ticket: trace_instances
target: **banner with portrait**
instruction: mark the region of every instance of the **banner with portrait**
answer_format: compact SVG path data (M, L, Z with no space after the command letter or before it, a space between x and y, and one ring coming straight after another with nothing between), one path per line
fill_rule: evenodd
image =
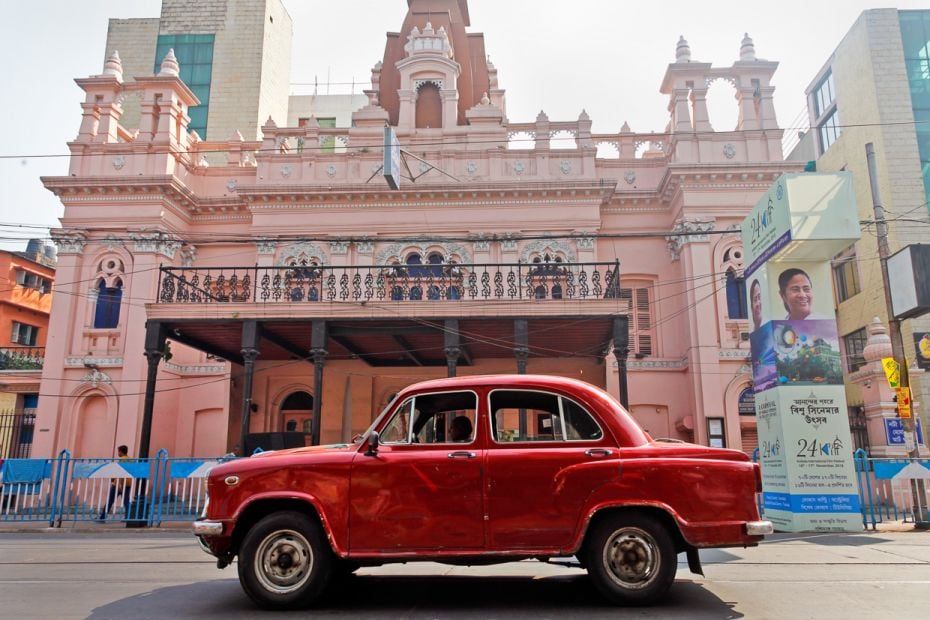
M841 356L833 303L830 258L858 239L858 227L851 226L857 215L849 174L785 175L774 184L742 225L744 247L748 247L746 277L751 334L750 341L765 515L780 531L860 531L862 527L843 379Z

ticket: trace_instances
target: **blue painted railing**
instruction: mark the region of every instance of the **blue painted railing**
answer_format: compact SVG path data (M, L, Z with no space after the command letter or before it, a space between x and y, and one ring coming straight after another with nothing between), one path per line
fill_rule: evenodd
M878 524L889 521L915 522L914 497L911 483L912 479L924 479L924 502L930 506L930 458L897 457L893 458L871 458L864 449L859 449L853 454L857 479L860 509L864 529L876 530ZM763 513L763 493L758 496L760 516ZM758 447L752 454L753 462L759 462L759 452Z
M164 522L190 522L202 511L206 497L206 475L212 467L227 458L170 458L165 450L160 450L153 459L93 459L73 458L66 449L55 459L6 459L0 468L0 522L47 522L52 527L60 527L63 522L125 522L143 526L157 526Z

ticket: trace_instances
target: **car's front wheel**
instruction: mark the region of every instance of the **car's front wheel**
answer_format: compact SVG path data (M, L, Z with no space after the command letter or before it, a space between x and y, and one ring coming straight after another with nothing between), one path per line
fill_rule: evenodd
M308 606L321 595L330 578L332 554L320 525L306 515L295 511L280 511L267 516L254 525L245 536L239 554L238 571L241 585L250 598L262 608L278 610L295 609Z
M667 591L674 581L677 568L677 557L672 540L666 528L654 519L642 513L627 513L608 516L596 525L585 548L585 562L588 572L599 591L612 602L624 604L645 605L653 603Z

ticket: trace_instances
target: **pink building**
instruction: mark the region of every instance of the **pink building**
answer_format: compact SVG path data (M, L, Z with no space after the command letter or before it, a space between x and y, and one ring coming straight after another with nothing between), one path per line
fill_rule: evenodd
M756 59L753 41L746 36L732 67L695 62L683 38L659 88L668 96L670 121L664 133L595 133L585 111L575 119L511 119L482 35L471 32L466 0L411 0L400 31L388 34L383 60L373 68L367 106L353 113L351 127L324 127L313 118L290 128L269 117L259 140L230 139L202 141L188 130L195 94L181 81L175 54L168 53L157 75L124 77L119 57L111 56L101 74L76 81L87 94L68 176L42 179L66 207L58 230L59 262L33 454L45 456L66 448L78 456L107 455L124 442L137 454L165 448L174 456L222 454L240 444L242 433L284 431L292 419L309 443L344 442L365 428L401 386L454 373L544 372L581 378L620 396L651 435L753 450L756 428L750 399L749 346L738 224L775 178L800 166L783 161L770 81L778 63ZM734 85L740 120L734 131L716 131L708 122L706 87L718 79ZM384 129L392 126L404 151L401 188L392 192L382 176ZM138 126L120 124L126 97L138 103Z

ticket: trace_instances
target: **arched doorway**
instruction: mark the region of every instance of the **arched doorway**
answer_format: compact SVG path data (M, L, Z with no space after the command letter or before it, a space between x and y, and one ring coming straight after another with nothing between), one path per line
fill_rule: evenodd
M280 406L282 430L290 432L300 432L304 434L306 446L312 441L314 396L306 391L295 391L286 397Z

